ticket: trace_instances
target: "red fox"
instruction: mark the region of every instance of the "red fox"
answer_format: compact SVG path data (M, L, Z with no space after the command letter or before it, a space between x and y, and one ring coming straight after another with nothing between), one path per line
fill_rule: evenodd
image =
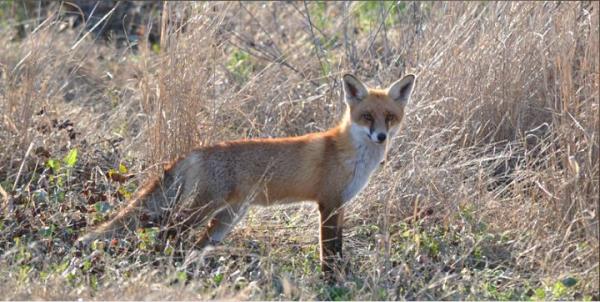
M395 82L386 89L372 89L367 87L353 75L347 74L342 77L344 96L347 105L341 123L328 131L295 137L241 140L221 143L197 149L167 167L162 177L154 179L141 188L131 202L111 220L101 225L78 240L79 245L87 245L95 239L109 239L139 227L143 220L150 220L164 227L161 221L176 220L178 225L190 228L210 219L206 232L196 245L200 248L220 242L244 215L250 205L267 205L307 201L316 202L320 213L320 254L323 273L332 273L336 261L342 254L343 205L353 199L367 184L371 175L384 159L390 140L397 133L413 89L416 77L410 74ZM180 215L175 220L172 215Z

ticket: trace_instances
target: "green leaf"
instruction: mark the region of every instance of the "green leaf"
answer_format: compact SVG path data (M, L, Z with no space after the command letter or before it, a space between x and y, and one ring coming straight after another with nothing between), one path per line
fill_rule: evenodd
M219 273L217 273L213 278L213 280L217 286L222 282L223 278L223 274Z
M342 286L334 286L329 288L329 299L333 301L345 301L350 300L350 289L346 287Z
M567 293L567 288L563 283L559 281L554 284L552 291L554 298L559 298L565 296Z
M157 54L161 53L160 52L160 47L159 43L155 43L151 45L153 46L151 47L153 52L155 52Z
M48 159L46 163L46 167L52 169L53 173L56 174L60 168L60 162L56 160L52 159Z
M95 291L97 290L98 286L98 277L95 275L91 275L90 280L90 287Z
M98 240L94 240L91 245L92 249L93 250L97 250L101 251L104 250L105 244L103 241L96 239Z
M83 272L87 272L92 268L92 264L90 260L85 260L83 263Z
M187 281L187 276L186 272L182 271L176 273L178 281L183 284L184 283Z
M128 172L128 169L124 164L120 163L118 168L120 173L124 174Z
M251 72L253 67L250 59L250 55L242 50L236 50L232 54L227 62L227 69L235 75L241 82L245 81Z
M78 151L75 147L73 150L72 148L62 161L69 167L74 167L77 162L78 152Z
M538 301L545 300L546 296L545 290L542 288L537 288L535 291L533 297L532 295L532 300Z
M131 199L132 193L133 192L129 192L126 187L122 186L120 187L119 187L118 191L124 198L128 200Z
M94 207L97 212L101 213L105 213L109 211L111 207L110 206L107 202L102 201L94 204Z
M567 287L571 287L577 284L577 279L570 277L564 278L566 279L561 280L562 284L566 286Z

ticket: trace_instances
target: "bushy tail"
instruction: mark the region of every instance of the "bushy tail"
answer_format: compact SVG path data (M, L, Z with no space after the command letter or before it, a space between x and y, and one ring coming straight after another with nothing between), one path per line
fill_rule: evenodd
M76 243L77 247L88 247L95 239L104 240L124 237L128 232L132 232L140 227L150 225L161 225L160 220L171 207L170 203L174 203L177 196L175 186L175 184L166 176L161 179L155 178L147 182L136 194L129 204L123 209L113 218L107 222L102 224L78 239Z

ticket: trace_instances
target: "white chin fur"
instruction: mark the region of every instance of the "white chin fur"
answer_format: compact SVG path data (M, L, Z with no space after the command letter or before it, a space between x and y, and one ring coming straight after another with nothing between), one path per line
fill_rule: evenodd
M378 142L380 141L376 138L377 134L375 132L374 134L369 136L370 140L374 143L380 144L383 142Z

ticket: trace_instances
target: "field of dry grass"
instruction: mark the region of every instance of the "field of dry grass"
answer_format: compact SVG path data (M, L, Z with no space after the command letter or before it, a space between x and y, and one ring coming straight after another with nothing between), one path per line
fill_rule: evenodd
M137 36L126 37L124 46L87 32L97 23L72 28L57 6L24 19L19 0L0 4L0 288L3 299L212 299L441 300L454 299L501 300L599 300L599 144L600 116L599 2L491 2L473 3L387 2L169 3L161 12L146 16ZM163 163L197 146L229 139L297 135L332 127L342 113L340 75L351 71L372 86L385 86L409 72L419 75L402 131L395 139L386 163L346 212L345 265L350 271L336 286L322 282L318 258L318 214L311 204L274 208L255 208L222 244L206 252L186 251L183 262L172 257L175 247L156 241L156 228L137 230L137 240L117 242L117 246L82 252L73 248L74 240L88 228L105 220L125 205L138 186ZM155 43L147 42L151 27L162 35Z

